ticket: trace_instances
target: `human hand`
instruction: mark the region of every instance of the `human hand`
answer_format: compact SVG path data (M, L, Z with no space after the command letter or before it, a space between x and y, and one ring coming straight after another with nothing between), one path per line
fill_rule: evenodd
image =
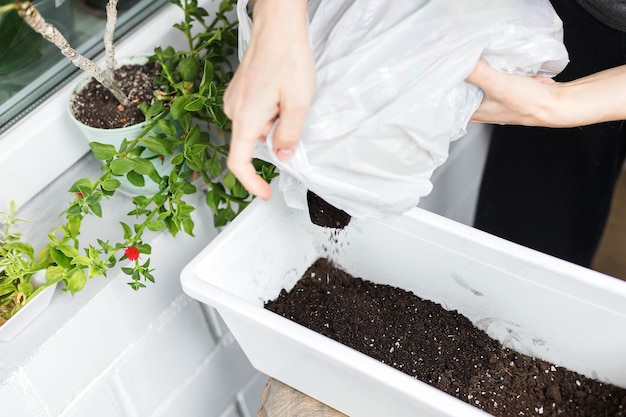
M279 160L289 160L300 138L307 113L315 92L315 64L307 33L307 0L257 0L254 5L251 37L241 62L224 95L224 110L232 122L232 130L230 150L227 162L228 167L248 191L266 201L271 195L270 187L256 172L251 162L256 140L264 140L278 117L280 117L273 137L273 150Z
M555 101L555 92L557 85L552 79L538 76L534 77L510 74L494 70L482 61L478 61L477 65L466 81L475 85L482 89L484 93L484 99L470 120L476 122L503 124L515 124L531 126L549 126L558 124L557 120L551 119L550 111Z

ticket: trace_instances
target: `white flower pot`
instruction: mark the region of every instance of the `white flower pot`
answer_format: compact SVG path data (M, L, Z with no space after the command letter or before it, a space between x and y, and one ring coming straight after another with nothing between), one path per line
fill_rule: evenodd
M275 299L283 288L290 289L317 257L330 256L350 274L379 283L400 287L461 313L493 337L509 347L603 381L626 388L626 282L569 263L509 242L418 208L400 217L374 221L352 219L348 227L334 235L310 222L308 213L288 208L276 188L270 202L256 200L201 252L183 271L181 276L184 292L217 309L252 363L257 369L350 416L468 416L487 416L484 412L386 365L263 308L264 302ZM333 250L325 251L331 237L344 243Z
M79 91L91 80L91 76L86 76L78 82L70 97L69 104L69 112L72 119L80 129L88 141L112 145L119 149L124 139L131 140L135 139L145 128L145 124L143 123L122 128L110 129L95 128L84 124L79 121L74 117L71 104L75 95ZM152 195L159 191L159 185L153 181L148 176L144 176L145 186L138 187L129 182L125 177L118 177L122 184L120 188L134 195ZM161 176L166 175L171 172L171 157L165 156L162 160L157 158L153 160L154 167ZM138 56L134 57L122 58L117 60L117 67L128 64L142 64L147 62L147 56ZM146 157L154 156L154 154L146 150L143 155Z
M0 327L0 341L6 342L10 341L23 330L50 305L57 283L46 288L26 304L12 317ZM37 288L46 282L45 275L45 271L38 271L31 277L30 282Z

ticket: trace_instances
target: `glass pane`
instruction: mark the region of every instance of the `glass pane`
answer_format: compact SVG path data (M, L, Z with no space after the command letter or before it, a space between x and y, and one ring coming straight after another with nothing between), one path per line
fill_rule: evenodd
M57 48L27 27L15 13L4 15L0 21L0 133L24 115L28 109L54 91L66 79L79 71L60 52ZM105 6L108 0L34 0L34 4L47 22L54 24L76 50L88 57L93 58L103 51L102 39L105 25ZM118 41L137 24L146 19L165 4L168 0L118 0L118 21L114 39ZM0 5L11 3L15 0L0 0Z

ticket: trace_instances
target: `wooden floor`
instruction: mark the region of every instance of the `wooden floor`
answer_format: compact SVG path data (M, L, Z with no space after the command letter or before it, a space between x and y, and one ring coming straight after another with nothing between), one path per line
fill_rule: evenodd
M596 254L592 267L597 271L626 280L626 171L623 171L620 179L617 185L610 216L599 248Z

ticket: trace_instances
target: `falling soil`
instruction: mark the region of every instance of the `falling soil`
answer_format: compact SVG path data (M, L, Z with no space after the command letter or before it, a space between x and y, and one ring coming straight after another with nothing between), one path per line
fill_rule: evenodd
M111 129L130 126L144 121L145 117L139 108L141 102L151 103L154 89L153 80L160 70L159 64L150 63L142 65L124 65L115 71L115 79L121 89L129 97L130 105L122 106L110 92L93 78L81 91L77 93L72 103L72 111L77 120L86 125L97 128Z
M348 225L351 219L351 216L342 210L335 207L324 200L316 194L308 190L307 195L307 200L309 211L310 219L312 223L322 227L337 229L343 229Z
M419 298L412 293L392 286L376 284L350 275L332 264L326 259L319 259L306 272L290 293L283 290L276 300L266 303L266 308L276 313L378 360L495 416L562 416L573 417L626 416L626 389L599 382L564 368L514 351L505 347L474 326L466 317L454 311L448 311L438 304Z

